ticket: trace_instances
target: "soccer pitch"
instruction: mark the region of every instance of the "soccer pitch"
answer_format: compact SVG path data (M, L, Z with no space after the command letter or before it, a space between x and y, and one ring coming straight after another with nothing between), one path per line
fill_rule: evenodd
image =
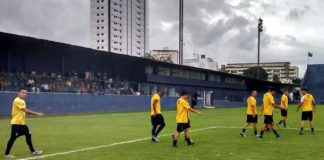
M33 141L35 148L44 150L44 154L38 157L30 155L27 145L24 137L20 137L15 143L11 153L18 159L38 159L61 160L69 160L74 159L83 160L145 160L149 159L176 160L182 159L191 160L256 160L261 159L266 160L285 159L289 160L306 159L320 160L324 159L324 129L323 106L318 106L318 112L314 115L316 134L312 135L308 129L310 124L306 122L306 128L305 135L299 136L299 128L301 112L296 113L296 106L290 106L287 123L289 127L288 129L277 129L282 138L277 140L272 132L265 133L263 141L258 141L252 132L251 125L247 132L247 138L242 138L239 134L246 119L246 107L214 109L201 109L203 116L198 116L191 113L191 138L196 144L193 146L187 146L182 135L181 135L178 143L179 147L175 148L171 147L172 140L170 134L174 133L176 127L175 120L175 111L164 111L163 113L166 123L166 127L160 134L161 143L153 143L150 139L150 132L151 128L149 112L115 113L83 115L46 116L41 118L27 118L28 125L33 135ZM1 157L3 155L10 132L9 118L2 118L0 121ZM280 118L280 112L274 112L274 120L277 122ZM259 130L263 121L263 117L259 119Z

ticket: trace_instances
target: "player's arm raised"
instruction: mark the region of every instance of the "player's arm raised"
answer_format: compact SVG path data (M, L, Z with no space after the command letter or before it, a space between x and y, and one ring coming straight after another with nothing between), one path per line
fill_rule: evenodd
M26 113L31 114L37 116L43 116L44 114L40 112L35 112L26 108L21 109Z

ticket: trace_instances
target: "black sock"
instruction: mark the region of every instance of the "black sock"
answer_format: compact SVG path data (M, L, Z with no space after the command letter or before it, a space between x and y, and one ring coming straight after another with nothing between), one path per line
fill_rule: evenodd
M191 142L190 138L185 138L185 139L189 145Z
M273 130L273 133L277 136L275 137L279 137L279 135L276 130Z
M303 129L305 128L300 128L300 132L303 132Z
M264 133L264 131L261 131L260 134L261 139L262 138Z
M157 125L153 125L152 129L151 133L152 131L152 136L154 136L156 131Z
M254 135L257 135L257 130L254 130Z
M281 119L278 124L280 125L283 121Z
M177 145L177 140L173 140L173 145Z
M243 128L242 131L242 133L245 133L246 129Z
M158 135L162 130L165 126L165 124L161 124L157 129L154 135L156 138Z
M283 122L284 126L285 128L286 126L286 122Z
M311 131L314 132L314 128L311 128Z

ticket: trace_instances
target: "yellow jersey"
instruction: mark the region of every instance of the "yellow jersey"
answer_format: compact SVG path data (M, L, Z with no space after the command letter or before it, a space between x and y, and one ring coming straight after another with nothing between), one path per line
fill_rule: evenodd
M25 100L20 98L21 97L16 97L13 102L12 107L12 115L11 124L21 125L25 125L26 123L25 116L26 114L22 109L26 108L26 105Z
M307 93L308 94L305 94L302 98L302 111L310 111L314 110L312 108L314 99L312 95Z
M161 114L161 108L160 99L160 95L158 94L154 94L151 99L151 115L154 115L154 111L153 106L154 101L157 101L155 110L156 112L156 114Z
M188 123L189 121L189 109L191 108L189 104L185 99L181 98L180 97L177 101L177 105L176 122L179 123Z
M281 98L281 107L285 108L283 109L288 109L288 100L289 102L288 97L286 94L283 94Z
M273 113L273 104L275 104L274 97L270 94L272 93L267 92L269 93L265 93L263 99L263 114L266 115L271 115L272 117Z
M251 96L247 99L247 113L248 115L252 115L254 114L252 113L257 114L256 107L256 101L255 97Z

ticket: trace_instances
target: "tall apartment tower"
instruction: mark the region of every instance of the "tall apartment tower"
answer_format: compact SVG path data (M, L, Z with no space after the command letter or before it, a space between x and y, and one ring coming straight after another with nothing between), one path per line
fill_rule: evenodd
M148 0L91 0L90 18L91 26L90 28L91 48L99 50L128 55L134 56L138 56L142 57L148 47L147 44L147 30Z

